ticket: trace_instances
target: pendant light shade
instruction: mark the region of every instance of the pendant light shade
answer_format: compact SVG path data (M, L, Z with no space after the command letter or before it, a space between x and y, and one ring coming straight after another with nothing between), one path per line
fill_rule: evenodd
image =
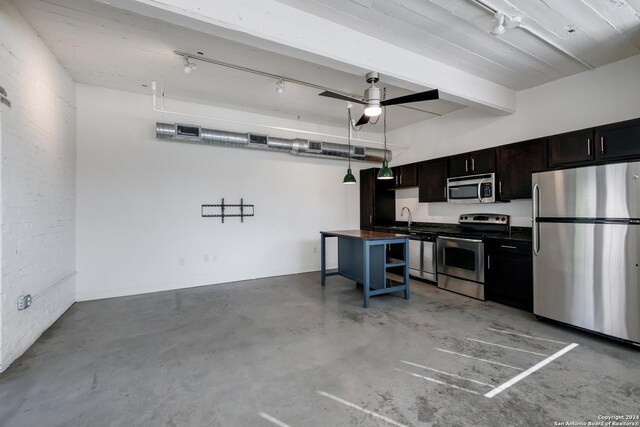
M356 179L352 172L350 164L351 154L351 144L350 146L351 134L352 125L351 116L351 111L349 106L348 108L348 158L349 160L347 173L343 180L343 184L356 184Z
M343 184L356 184L356 179L352 172L351 168L348 168L347 174L345 176L343 180Z
M383 163L382 167L379 171L377 177L377 179L384 180L389 180L394 178L393 171L390 169L386 160L384 160Z
M386 113L386 106L383 109L383 124L384 146L384 160L381 168L377 175L377 179L384 180L390 180L394 178L393 171L389 168L388 163L386 158L387 146L387 139L386 130L387 126ZM383 100L386 96L386 87L383 90Z

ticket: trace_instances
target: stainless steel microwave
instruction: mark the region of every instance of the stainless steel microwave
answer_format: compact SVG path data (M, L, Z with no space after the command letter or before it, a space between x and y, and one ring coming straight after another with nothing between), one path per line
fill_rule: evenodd
M447 201L451 203L492 203L496 201L495 194L495 172L489 174L485 174L448 178L447 181Z

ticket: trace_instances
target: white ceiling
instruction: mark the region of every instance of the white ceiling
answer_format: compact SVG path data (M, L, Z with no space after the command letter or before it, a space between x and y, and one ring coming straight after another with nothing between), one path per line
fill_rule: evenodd
M498 37L489 34L493 26L492 15L488 10L472 0L279 0L280 2L342 24L415 52L516 90L528 88L586 70L585 66L521 29L510 30ZM522 23L588 64L597 67L640 53L640 0L480 0L492 8L511 16L522 16Z
M353 74L239 43L116 8L97 0L14 0L21 12L77 82L149 94L151 80L162 82L167 97L322 124L344 126L345 102L317 96L319 90L288 83L284 95L276 95L274 79L199 61L197 71L189 75L182 73L182 59L173 52L201 53L209 58L309 82L348 93L361 94L367 86L363 76L368 70ZM583 71L587 67L520 29L514 29L499 37L490 35L492 14L471 0L277 0L292 7L335 22L491 81L516 90L527 88ZM640 53L640 0L482 0L492 7L508 14L522 16L524 24L588 64L599 66ZM460 104L440 100L409 105L433 114L400 107L390 107L388 126L393 129L463 108ZM385 84L383 75L379 85L388 87L388 98L412 93L398 86L415 89L415 85L395 82L396 86ZM381 124L366 130L381 131Z

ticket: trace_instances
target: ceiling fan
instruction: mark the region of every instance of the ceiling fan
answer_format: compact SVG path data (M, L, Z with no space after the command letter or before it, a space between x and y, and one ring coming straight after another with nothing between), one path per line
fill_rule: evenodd
M439 99L439 93L437 89L427 91L398 97L381 101L380 88L376 87L375 83L379 81L379 74L376 72L369 72L366 76L366 80L371 86L364 91L364 99L357 98L330 91L324 91L318 95L333 98L352 102L362 104L366 106L363 114L355 125L358 126L368 123L370 118L378 116L381 114L383 106L402 104Z

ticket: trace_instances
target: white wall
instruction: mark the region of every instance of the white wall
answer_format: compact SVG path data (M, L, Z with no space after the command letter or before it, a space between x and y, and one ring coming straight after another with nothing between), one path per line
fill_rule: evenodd
M286 154L162 141L155 138L155 121L188 123L216 129L246 132L251 131L289 138L296 135L240 125L230 125L211 120L161 114L152 111L151 97L77 84L78 121L77 218L77 299L84 300L141 293L309 271L319 269L320 230L359 228L359 186L342 185L342 179L346 171L346 161L305 158ZM345 135L346 129L332 129L220 108L167 100L165 108L198 115L326 132ZM217 218L201 218L200 213L201 204L218 204L223 196L226 203L239 203L241 196L245 203L255 204L255 216L242 222L237 218L226 218L224 225ZM358 166L371 167L367 163L354 166L354 174ZM335 262L335 251L329 260Z
M73 81L12 5L5 0L0 0L0 85L5 88L12 103L11 109L0 104L2 125L2 162L1 166L2 220L1 344L0 372L21 354L74 302L75 290L75 93ZM30 293L33 297L32 307L18 312L16 304L18 296Z
M425 121L390 132L388 139L393 144L410 144L410 148L394 158L393 164L403 164L516 142L588 127L640 117L640 54L590 71L564 78L541 86L518 92L518 110L514 115L496 117L468 107L438 118ZM396 195L397 220L407 220L398 216L402 206L415 207L414 220L421 221L439 220L446 222L455 222L459 213L475 211L482 212L492 211L513 215L514 225L530 226L531 207L529 201L521 201L504 204L476 205L448 205L444 203L418 204L416 190L403 190Z

